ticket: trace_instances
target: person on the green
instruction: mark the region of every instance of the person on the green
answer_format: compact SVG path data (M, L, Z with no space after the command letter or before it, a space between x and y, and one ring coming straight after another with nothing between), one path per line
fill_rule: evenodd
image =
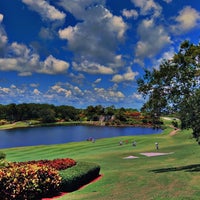
M156 150L160 149L159 148L159 145L157 141L155 144Z

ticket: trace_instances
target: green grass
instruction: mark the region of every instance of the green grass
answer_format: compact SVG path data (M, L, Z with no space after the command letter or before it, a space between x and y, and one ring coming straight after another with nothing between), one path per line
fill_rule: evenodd
M101 168L100 174L102 174L102 178L96 182L88 185L88 186L59 198L59 200L78 200L82 199L87 200L131 200L135 199L140 200L194 200L200 199L200 187L199 183L200 177L200 154L199 147L193 138L191 139L191 131L182 131L173 136L169 136L169 132L174 129L168 128L161 135L133 136L99 139L94 143L86 141L55 145L1 149L7 156L7 160L12 161L25 161L30 160L62 158L66 157L81 161L93 162L99 164ZM155 142L159 142L160 148L159 152L174 152L173 154L155 157L146 157L140 154L142 152L156 152L155 147ZM119 140L129 140L128 144L119 145ZM140 157L136 159L122 159L131 155ZM132 143L133 139L137 141L137 146L133 148Z

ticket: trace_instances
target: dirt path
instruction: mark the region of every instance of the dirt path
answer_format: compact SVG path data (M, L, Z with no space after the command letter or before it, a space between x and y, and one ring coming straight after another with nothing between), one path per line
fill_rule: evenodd
M176 134L177 134L177 133L180 129L177 128L175 129L168 134L171 136L172 136Z

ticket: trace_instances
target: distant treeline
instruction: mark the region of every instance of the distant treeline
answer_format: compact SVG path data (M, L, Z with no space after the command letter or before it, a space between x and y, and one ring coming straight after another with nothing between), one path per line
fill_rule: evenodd
M50 104L44 104L28 103L16 104L12 103L7 105L0 105L0 120L4 120L12 122L17 121L35 120L39 120L44 123L50 123L58 121L109 121L114 117L115 120L123 121L127 121L127 113L140 113L135 109L115 108L115 106L104 107L100 105L94 106L89 106L85 109L79 109L72 106L64 105L57 106Z

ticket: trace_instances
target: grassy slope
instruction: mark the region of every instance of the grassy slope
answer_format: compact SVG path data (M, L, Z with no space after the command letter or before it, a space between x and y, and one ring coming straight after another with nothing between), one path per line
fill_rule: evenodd
M100 164L102 177L99 181L95 182L80 190L67 194L58 200L78 200L82 199L87 200L131 200L135 199L140 200L161 200L200 199L200 187L199 183L200 177L200 156L199 147L194 140L190 138L191 134L187 131L182 131L173 137L168 135L171 130L170 128L165 130L163 134L157 135L119 137L115 138L99 139L94 143L86 141L82 142L54 145L5 149L2 150L7 154L7 159L11 161L22 161L36 159L49 159L67 157L77 160L93 162ZM159 142L160 146L159 152L174 152L174 154L150 158L140 155L141 152L155 152L155 142ZM129 143L119 146L119 140L129 140ZM140 157L136 159L122 159L125 157L131 155ZM138 142L136 147L132 147L131 143L134 139Z

